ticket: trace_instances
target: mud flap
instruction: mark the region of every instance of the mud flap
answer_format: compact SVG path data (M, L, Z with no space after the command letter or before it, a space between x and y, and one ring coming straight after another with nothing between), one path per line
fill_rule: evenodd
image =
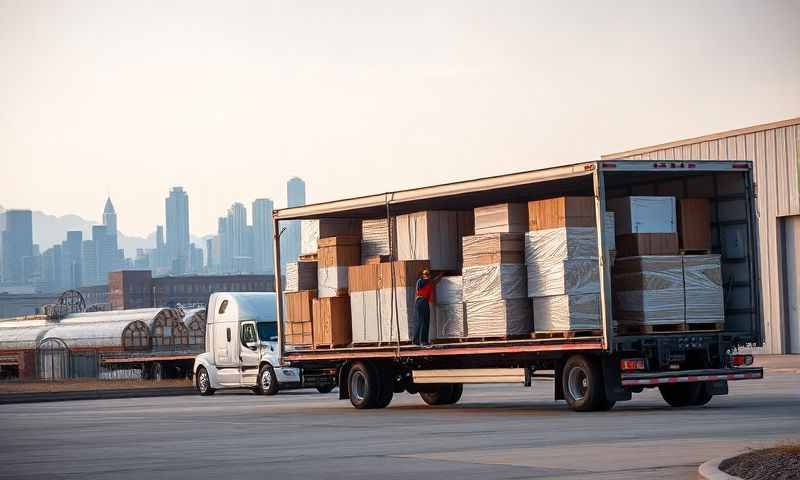
M621 381L620 359L615 356L601 355L601 364L603 372L604 382L606 394L606 398L611 401L627 401L632 399L632 392L622 386Z

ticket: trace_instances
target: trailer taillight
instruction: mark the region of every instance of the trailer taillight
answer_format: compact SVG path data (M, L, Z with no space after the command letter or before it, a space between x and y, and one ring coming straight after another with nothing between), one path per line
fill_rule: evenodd
M748 366L753 364L753 356L748 354L743 354L739 355L731 355L731 365L735 367L742 366Z
M622 371L641 370L645 370L645 360L641 358L637 358L633 359L622 359L620 365Z

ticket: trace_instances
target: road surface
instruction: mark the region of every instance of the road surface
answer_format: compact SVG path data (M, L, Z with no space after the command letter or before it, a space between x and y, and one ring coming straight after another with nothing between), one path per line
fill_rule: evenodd
M649 390L605 413L574 413L552 398L552 380L536 381L532 390L518 385L468 386L459 405L433 408L424 405L417 395L398 394L388 409L380 411L356 411L345 401L338 401L336 392L324 396L307 390L282 393L274 397L259 397L248 392L220 393L212 397L191 396L0 405L0 479L79 478L153 479L340 478L351 480L372 479L456 478L464 480L539 478L597 479L638 478L694 478L698 464L710 458L800 436L800 374L794 369L767 372L765 381L732 382L730 396L714 398L706 408L672 409L665 405L656 391Z

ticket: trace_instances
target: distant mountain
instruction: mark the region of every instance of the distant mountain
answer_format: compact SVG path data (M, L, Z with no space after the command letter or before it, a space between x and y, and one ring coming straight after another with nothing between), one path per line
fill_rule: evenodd
M91 227L102 222L87 220L79 216L70 214L62 216L50 215L40 211L32 211L33 241L38 244L42 252L48 248L65 240L67 231L76 230L82 231L84 240L91 238ZM118 231L118 243L120 248L124 249L126 257L135 258L137 248L155 248L155 231L146 237L128 236ZM205 239L209 237L198 237L192 236L190 241L195 242L197 247L205 249ZM4 228L5 222L4 208L0 205L0 229Z

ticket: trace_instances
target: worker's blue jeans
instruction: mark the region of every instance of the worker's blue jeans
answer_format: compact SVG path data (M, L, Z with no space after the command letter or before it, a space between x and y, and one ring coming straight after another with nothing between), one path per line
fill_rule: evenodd
M430 325L430 306L426 298L421 297L417 297L415 303L416 317L416 330L414 333L414 341L416 344L421 345L428 342L428 333Z

